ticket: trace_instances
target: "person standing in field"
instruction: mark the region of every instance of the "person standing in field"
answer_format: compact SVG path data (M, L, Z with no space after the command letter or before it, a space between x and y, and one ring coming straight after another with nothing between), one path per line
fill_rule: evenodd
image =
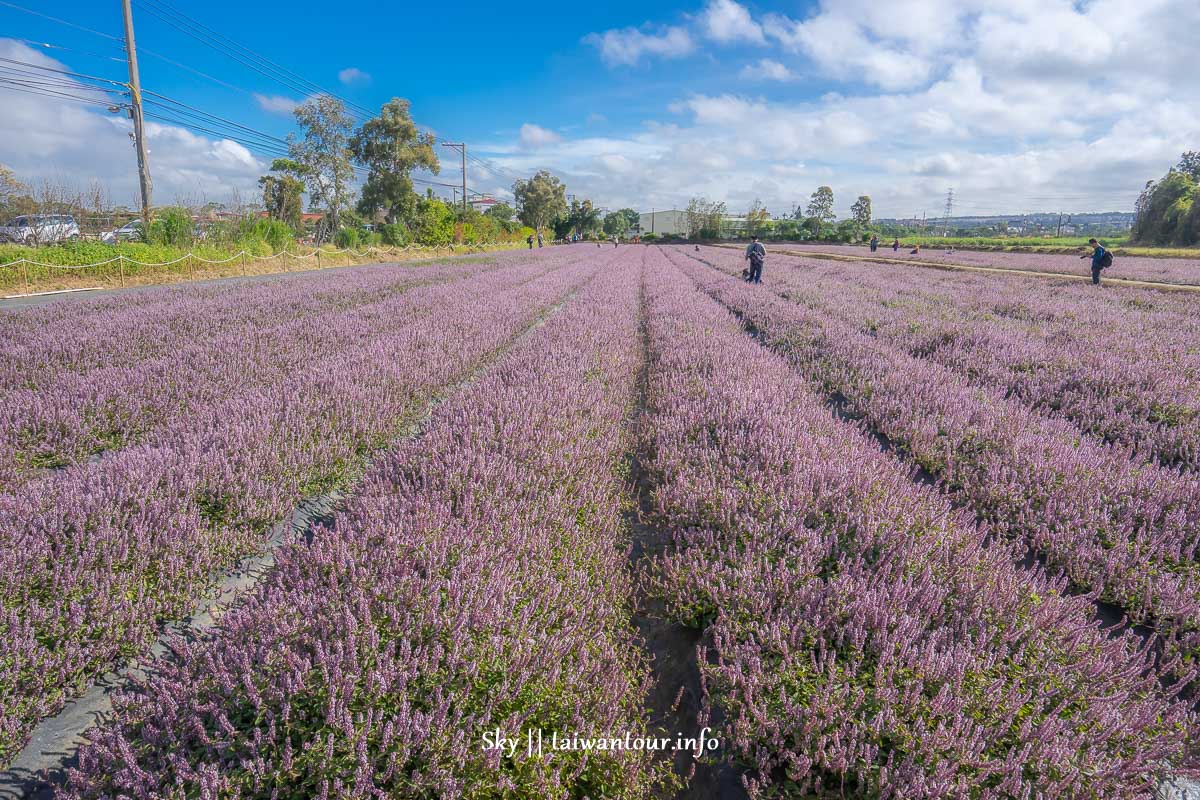
M753 236L751 241L746 250L745 257L750 263L749 273L747 277L747 281L752 283L761 284L762 269L766 254L764 246L760 242L758 236Z
M898 252L900 244L898 238L893 240L892 248L894 253Z
M1112 256L1095 238L1091 238L1088 243L1094 249L1090 256L1092 261L1091 265L1092 281L1094 285L1101 285L1101 271L1112 263ZM1085 254L1080 259L1089 258L1089 255Z
M543 233L539 230L537 234L537 243L539 248L542 248L544 243L543 240Z
M878 237L875 235L873 235L870 241L870 250L872 253L876 252L879 244Z
M532 233L527 237L527 241L529 249L533 250L534 236Z

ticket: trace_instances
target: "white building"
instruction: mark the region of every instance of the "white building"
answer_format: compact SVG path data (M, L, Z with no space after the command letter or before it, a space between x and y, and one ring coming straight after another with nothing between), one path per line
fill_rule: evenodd
M671 234L685 236L687 232L687 220L686 211L673 210L657 210L639 214L639 233L643 236L650 233L660 235Z

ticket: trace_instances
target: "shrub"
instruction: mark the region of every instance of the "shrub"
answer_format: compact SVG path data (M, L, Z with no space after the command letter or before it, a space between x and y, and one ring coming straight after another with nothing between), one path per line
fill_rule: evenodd
M358 229L354 228L341 228L334 234L333 241L336 247L340 249L348 249L355 248L359 245L360 237L360 233Z
M407 244L409 239L407 231L403 225L399 224L388 224L386 223L379 226L379 235L383 244L387 246L403 246Z
M191 215L187 209L179 207L168 207L157 212L150 226L148 241L152 244L185 247L191 244L193 240L193 223Z
M417 212L412 224L414 237L419 243L427 245L442 246L449 244L453 239L454 234L455 218L453 211L438 199L430 199L422 198L417 205Z
M266 242L274 253L283 252L294 242L294 234L290 226L281 220L264 218L248 218L239 225L239 238L243 243L256 242Z
M646 233L641 236L642 241L646 242L650 242L654 241L659 237L654 233Z

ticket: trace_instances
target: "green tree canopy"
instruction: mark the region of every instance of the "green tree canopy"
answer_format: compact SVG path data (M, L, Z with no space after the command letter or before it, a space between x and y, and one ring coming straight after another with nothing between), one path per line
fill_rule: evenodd
M747 230L750 236L762 236L770 227L770 213L760 200L756 199L747 213Z
M617 213L621 214L627 219L627 230L634 231L638 229L640 224L640 215L638 211L630 208L622 208Z
M836 217L833 211L834 195L830 186L820 186L812 194L805 213L807 217L816 219L823 223L835 221Z
M18 179L12 170L0 163L0 213L5 214L5 219L0 222L6 221L8 214L13 212L16 199L29 193L29 187Z
M312 208L319 208L327 213L329 221L327 235L338 229L341 214L350 207L353 170L350 159L349 143L353 122L341 100L326 95L311 99L296 108L295 117L302 136L290 134L288 138L288 151L292 160L302 166Z
M722 223L726 213L725 203L710 201L706 197L698 196L691 199L685 213L686 224L689 238L715 239L719 237Z
M1180 163L1158 181L1150 181L1140 196L1135 207L1136 216L1132 234L1134 240L1149 244L1175 244L1187 246L1200 243L1200 182L1190 171L1193 166L1200 169L1200 160L1188 158L1196 153L1184 153Z
M562 181L544 169L527 180L519 180L512 186L519 208L519 218L525 224L537 230L544 230L556 219L567 216L567 208L565 186Z
M1189 175L1192 179L1200 182L1200 151L1187 151L1182 154L1180 161L1175 168L1176 171Z
M604 218L603 227L605 233L611 236L623 237L628 233L629 227L628 219L621 211L609 212Z
M488 208L486 215L502 223L507 223L513 221L516 212L514 208L507 203L499 202Z
M872 209L871 198L866 195L861 195L851 207L851 211L852 219L860 226L864 228L870 225L872 217Z
M454 240L455 213L446 203L435 197L426 196L416 202L413 218L410 225L414 240L422 244L441 246L449 244Z
M394 98L381 107L380 115L369 120L350 138L348 145L355 161L370 170L358 206L359 212L370 219L381 210L390 224L410 219L415 210L417 200L410 174L414 168L423 168L437 175L440 167L434 148L435 141L433 135L420 133L412 119L409 100Z
M271 174L260 177L258 184L263 190L263 202L270 218L284 222L296 232L302 229L302 196L305 186L303 181L304 167L291 159L279 158L272 161Z
M566 215L570 232L584 236L598 232L602 228L601 212L594 207L590 199L573 200Z

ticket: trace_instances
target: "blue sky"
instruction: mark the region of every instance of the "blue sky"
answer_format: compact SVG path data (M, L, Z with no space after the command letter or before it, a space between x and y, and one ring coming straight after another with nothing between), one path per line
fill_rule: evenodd
M777 214L803 203L818 184L832 185L843 212L859 193L873 196L877 215L940 214L946 189L954 186L961 213L1130 209L1139 187L1200 141L1200 105L1187 37L1200 26L1200 5L1191 0L1007 0L898 0L886 7L864 0L743 4L732 0L663 4L613 2L572 7L534 2L515 7L481 3L390 5L324 23L328 3L134 0L144 87L277 137L293 130L287 106L306 94L268 79L177 30L158 17L171 7L352 102L374 110L393 95L411 99L416 119L442 136L464 141L498 168L494 174L472 163L471 188L503 194L511 176L547 167L564 177L571 191L607 207L676 208L701 194L740 210L759 197ZM0 160L32 182L51 175L79 183L103 182L118 202L132 202L134 187L124 121L78 103L0 90ZM150 135L157 201L255 195L254 182L270 155L165 124ZM0 57L124 81L121 43L0 4ZM119 2L13 0L14 4L113 36L121 36ZM150 51L198 69L218 81L205 80L153 56ZM449 158L440 180L457 181ZM68 49L32 47L24 39Z

